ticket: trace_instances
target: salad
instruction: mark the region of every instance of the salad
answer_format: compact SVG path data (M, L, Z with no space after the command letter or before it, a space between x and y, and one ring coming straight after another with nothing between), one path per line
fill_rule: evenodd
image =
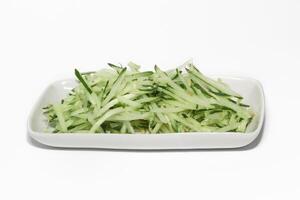
M78 85L70 91L69 95L63 99L58 103L48 105L42 109L48 125L47 131L54 133L117 133L132 134L137 133L154 134L192 132L245 132L247 127L252 120L255 114L251 109L250 106L243 103L243 97L219 79L215 80L205 76L190 62L185 63L184 65L173 70L165 71L154 65L154 71L141 71L140 66L130 61L126 67L108 63L109 68L94 72L81 73L75 68L75 75L78 80Z

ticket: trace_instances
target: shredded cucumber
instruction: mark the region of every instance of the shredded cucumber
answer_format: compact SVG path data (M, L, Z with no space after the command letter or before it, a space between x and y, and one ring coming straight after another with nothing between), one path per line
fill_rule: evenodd
M75 73L79 83L61 102L49 105L42 109L46 117L48 125L47 131L55 133L145 133L153 134L162 133L191 132L245 132L249 124L252 120L255 114L248 105L242 103L243 97L239 94L231 89L224 83L220 80L214 80L203 75L191 62L187 62L175 70L163 71L156 65L153 71L140 72L140 66L132 62L128 62L128 68L109 63L108 65L113 69L105 69L95 72L80 73L76 68Z

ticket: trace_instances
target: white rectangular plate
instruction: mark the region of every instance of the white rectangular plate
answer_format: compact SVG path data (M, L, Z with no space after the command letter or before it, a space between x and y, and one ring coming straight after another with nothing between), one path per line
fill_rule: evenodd
M58 81L48 86L35 105L29 117L28 124L28 134L35 140L46 145L55 147L78 148L98 148L121 149L206 149L229 148L236 148L246 146L256 139L260 132L264 121L264 94L261 84L256 80L248 78L228 77L219 77L234 90L241 94L245 99L245 103L250 105L255 112L256 116L247 129L246 133L233 133L229 132L219 133L215 132L211 133L198 132L188 133L145 134L101 134L79 133L72 133L56 134L44 132L46 126L46 122L42 112L42 107L52 103L58 102L68 94L70 90L76 86L77 82L73 79Z

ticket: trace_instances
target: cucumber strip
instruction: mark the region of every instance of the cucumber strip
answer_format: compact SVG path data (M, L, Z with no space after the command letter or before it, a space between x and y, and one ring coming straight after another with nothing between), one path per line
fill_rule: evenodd
M228 87L224 86L224 85L217 82L212 79L206 77L196 69L194 65L190 64L190 69L195 75L196 76L205 83L210 86L225 94L228 94L230 96L234 96L238 98L242 98L239 94L235 92Z
M139 120L143 119L144 120L148 120L151 115L151 113L147 112L148 113L144 113L136 111L130 111L132 112L127 112L121 113L117 115L115 115L107 119L109 121L126 121Z
M105 120L114 115L119 113L123 112L123 108L116 108L114 109L109 111L102 116L92 127L89 132L92 133L94 133L100 126Z
M153 133L157 133L161 127L162 125L162 123L157 123L154 128L149 132Z
M92 93L92 90L91 89L86 82L80 73L76 68L75 70L75 74L78 79L90 94Z
M108 110L112 107L119 103L120 102L119 99L115 99L113 100L108 103L103 107L95 113L96 118L101 116L102 115ZM135 95L131 94L129 94L122 97L125 98L130 99L135 97Z
M65 122L64 116L62 112L62 109L60 104L57 104L53 106L53 108L58 119L60 127L61 127L61 131L63 132L67 132L68 128L67 130L67 126Z
M120 87L123 80L125 76L126 68L124 68L119 74L119 75L115 81L111 89L110 90L110 91L104 100L102 104L104 105L108 103L120 90Z
M129 133L134 133L135 132L133 127L131 125L129 121L126 121L124 122L126 126Z
M141 66L132 62L131 60L127 65L129 66L131 70L135 72L139 72Z

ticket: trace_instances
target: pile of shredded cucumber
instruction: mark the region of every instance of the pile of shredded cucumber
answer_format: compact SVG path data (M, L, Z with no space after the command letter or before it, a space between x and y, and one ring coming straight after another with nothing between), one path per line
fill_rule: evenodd
M79 82L78 86L73 89L61 102L46 106L43 111L48 123L48 132L59 133L145 133L153 134L160 133L195 132L245 132L248 125L254 117L254 113L249 106L242 103L243 97L231 89L224 83L220 80L214 80L203 75L192 63L188 62L182 66L174 70L166 71L161 70L158 66L154 66L154 71L140 71L140 66L131 62L125 67L119 66L109 63L110 68L95 72L81 73L75 69L75 75Z

